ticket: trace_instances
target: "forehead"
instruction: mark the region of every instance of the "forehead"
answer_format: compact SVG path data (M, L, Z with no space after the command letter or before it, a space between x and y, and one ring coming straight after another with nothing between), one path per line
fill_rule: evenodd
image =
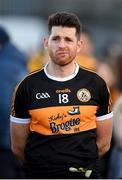
M63 36L68 37L72 37L76 36L76 29L73 27L67 27L57 26L53 26L51 32L51 34L49 35L54 36L62 36L65 37Z

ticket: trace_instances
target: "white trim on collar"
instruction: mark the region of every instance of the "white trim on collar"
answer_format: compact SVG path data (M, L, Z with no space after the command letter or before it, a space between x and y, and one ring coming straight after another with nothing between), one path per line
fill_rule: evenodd
M79 65L75 62L76 63L76 67L74 73L66 77L62 78L56 77L49 74L48 74L47 70L48 62L44 67L44 71L46 75L48 78L56 81L60 81L61 82L70 80L74 78L77 74L79 70Z

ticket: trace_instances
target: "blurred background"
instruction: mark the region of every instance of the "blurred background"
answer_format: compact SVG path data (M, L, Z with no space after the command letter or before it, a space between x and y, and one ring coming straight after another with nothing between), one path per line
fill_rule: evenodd
M11 98L15 85L29 73L43 67L49 57L43 46L43 39L47 32L47 19L50 14L59 11L66 11L76 13L80 18L82 25L81 39L83 42L83 46L77 58L79 64L97 72L102 77L103 77L109 87L113 103L113 108L115 104L115 108L122 93L122 0L19 0L21 1L13 0L0 0L0 77L1 75L0 84L0 138L0 162L7 162L0 165L0 178L21 178L22 176L20 168L16 160L11 153L10 146L10 138L9 119L11 108ZM118 144L116 144L117 134L115 139L113 132L112 145L110 150L102 160L101 170L104 178L113 178L117 179L122 177L122 154L122 150L119 146L119 152L114 148L118 148ZM121 116L121 123L117 128L117 132L122 132L122 114ZM122 138L119 144L122 144Z
M48 15L59 10L75 12L80 18L82 23L88 25L93 32L93 36L97 50L96 53L97 55L101 55L101 49L105 42L111 40L116 40L122 43L122 1L120 0L63 0L23 0L19 1L13 0L0 0L0 23L9 29L9 32L14 42L21 48L27 51L34 50L41 45L43 34L47 31L45 24L47 20Z

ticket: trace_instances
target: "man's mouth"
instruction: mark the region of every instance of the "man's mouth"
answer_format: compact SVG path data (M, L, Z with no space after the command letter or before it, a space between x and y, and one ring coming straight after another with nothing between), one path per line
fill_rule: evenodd
M65 51L57 51L57 55L65 55L69 53Z

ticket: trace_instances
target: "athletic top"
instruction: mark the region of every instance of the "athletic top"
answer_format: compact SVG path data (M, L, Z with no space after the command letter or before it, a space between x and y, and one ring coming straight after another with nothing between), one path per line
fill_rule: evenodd
M29 123L31 132L29 137L25 148L26 170L35 173L39 173L43 174L47 173L51 175L55 173L59 174L62 172L68 171L70 167L82 167L86 168L95 169L97 165L98 155L98 151L96 143L96 121L102 121L112 117L110 95L106 84L104 80L94 72L88 70L80 67L77 63L75 73L65 78L60 78L51 76L47 73L46 69L48 64L41 70L33 73L26 77L17 87L13 95L12 112L10 120L15 123L24 124Z

